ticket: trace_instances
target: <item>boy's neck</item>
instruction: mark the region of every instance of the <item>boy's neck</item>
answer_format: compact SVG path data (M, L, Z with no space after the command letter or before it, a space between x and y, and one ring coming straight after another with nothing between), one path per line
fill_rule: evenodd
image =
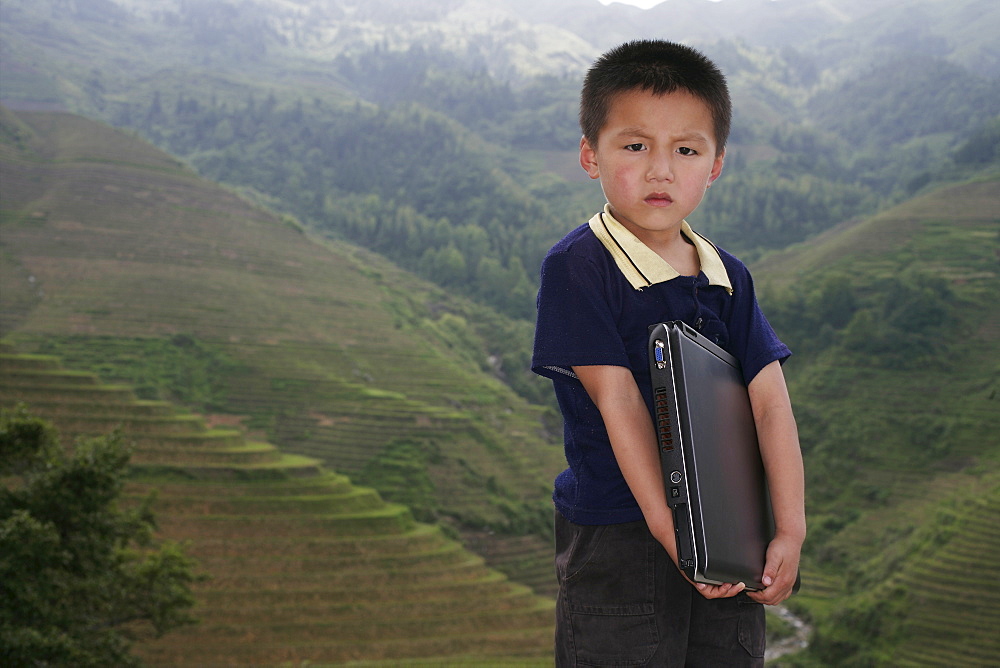
M697 249L694 245L681 231L678 226L677 230L672 232L671 238L660 239L657 246L650 245L648 241L642 240L681 275L690 276L695 276L699 274L701 266Z
M651 231L639 228L616 216L614 217L639 240L659 256L681 275L692 276L697 276L701 270L700 258L696 247L682 232L682 226L680 220L676 225L664 230Z

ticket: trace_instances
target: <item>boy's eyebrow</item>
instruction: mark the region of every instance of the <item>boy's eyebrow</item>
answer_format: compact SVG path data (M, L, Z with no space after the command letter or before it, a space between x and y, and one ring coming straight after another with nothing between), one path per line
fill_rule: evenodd
M708 136L697 130L692 130L670 138L671 141L692 142L698 142L707 143L711 140ZM640 127L625 127L615 134L618 137L630 137L653 138L653 134L644 128Z
M651 136L643 128L637 127L627 127L621 129L615 136L634 136L645 137L647 138Z

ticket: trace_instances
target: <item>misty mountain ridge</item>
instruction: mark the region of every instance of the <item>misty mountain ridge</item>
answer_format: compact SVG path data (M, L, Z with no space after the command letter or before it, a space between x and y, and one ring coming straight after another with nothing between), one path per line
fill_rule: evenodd
M621 41L639 38L663 38L705 46L723 40L735 40L755 49L796 50L796 58L814 61L817 71L830 71L840 63L899 50L950 59L978 74L995 76L1000 69L1000 56L988 44L1000 27L1000 9L988 0L945 3L928 0L901 5L893 0L823 2L819 0L792 2L769 0L669 0L646 11L620 4L605 6L594 0L557 0L541 3L524 0L430 0L418 3L395 0L276 0L185 2L181 0L55 0L30 3L8 0L2 10L6 24L31 16L52 27L57 16L110 26L109 35L120 39L134 32L137 51L123 69L134 68L147 53L158 56L148 67L170 67L186 60L191 64L221 64L230 52L232 65L274 58L323 62L376 47L403 52L415 45L452 52L463 66L513 81L544 74L580 74L600 52Z

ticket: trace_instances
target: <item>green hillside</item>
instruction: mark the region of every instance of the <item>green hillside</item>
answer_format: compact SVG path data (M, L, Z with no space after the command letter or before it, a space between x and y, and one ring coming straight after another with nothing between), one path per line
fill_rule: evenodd
M530 565L547 556L551 480L562 465L562 453L542 427L543 410L525 403L499 377L519 360L507 360L493 347L530 334L424 284L373 255L341 244L316 242L290 219L280 219L201 179L176 161L133 137L81 118L63 114L4 114L0 149L2 220L0 328L22 351L58 354L70 365L133 384L142 398L176 400L249 430L252 437L277 443L286 452L310 455L377 488L388 500L408 503L421 520L443 522L458 530L518 540L519 550L496 549L538 586L551 591L551 570ZM490 325L497 341L483 339L471 325Z
M807 659L819 665L995 665L1000 658L1000 604L982 592L983 584L1000 575L1000 403L1000 310L997 306L998 210L999 179L993 178L938 190L867 220L767 258L755 268L773 324L802 353L786 366L799 421L807 469L809 534L803 592L796 605L814 618L816 632Z
M240 430L208 426L203 418L162 401L139 401L126 386L105 385L94 375L66 370L52 356L22 355L5 345L0 353L0 405L6 408L20 401L56 424L68 446L77 437L96 436L118 427L135 446L127 495L137 501L156 491L154 507L159 536L183 543L206 579L195 587L197 624L157 639L144 638L135 648L142 659L153 665L250 665L383 659L398 665L430 657L440 666L473 657L481 663L516 657L526 665L546 665L551 649L552 603L485 566L483 560L444 535L439 527L416 523L404 505L385 503L373 489L353 486L346 477L324 470L315 459L282 453L271 444L247 440Z
M295 222L250 206L231 192L203 182L176 160L126 134L68 114L2 113L0 139L0 332L22 352L54 354L109 381L132 384L142 400L170 399L203 413L216 447L183 444L156 453L172 466L169 452L210 451L199 454L242 463L308 456L410 508L418 520L440 523L522 582L551 591L550 550L544 534L550 518L549 483L563 460L547 411L524 402L501 379L522 363L494 349L492 338L527 341L531 330L441 293L366 251L310 238ZM993 629L1000 623L1000 607L981 591L998 572L998 399L1000 313L996 307L998 241L996 176L930 192L870 219L827 232L815 240L768 256L754 268L769 318L797 353L786 367L807 458L809 530L802 593L791 604L816 629L809 651L782 661L800 665L991 665L1000 655ZM120 387L87 389L118 395ZM204 496L200 508L221 503Z

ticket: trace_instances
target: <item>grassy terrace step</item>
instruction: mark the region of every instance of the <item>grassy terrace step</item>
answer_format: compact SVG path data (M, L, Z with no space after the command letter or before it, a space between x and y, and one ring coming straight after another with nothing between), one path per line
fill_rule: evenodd
M85 401L76 402L62 401L46 401L36 400L31 402L31 411L53 418L73 418L77 417L118 419L164 418L172 416L188 416L189 414L181 412L172 404L163 401L139 400L128 403L93 403Z
M900 665L973 666L996 667L1000 661L1000 643L995 639L996 633L995 625L983 632L968 632L960 625L948 625L939 627L929 620L921 620L910 625L911 637L920 640L908 646L904 642L899 653ZM964 639L959 645L954 642L955 637Z
M552 614L552 604L540 604L533 610L520 610L517 615L505 610L487 610L478 606L461 615L449 615L441 617L421 616L419 610L411 610L417 616L400 618L337 620L318 620L288 624L262 623L258 625L237 624L229 625L204 624L200 633L192 633L187 641L197 646L199 636L209 639L219 646L239 652L251 633L255 643L267 645L276 641L284 643L326 643L331 638L349 638L352 645L361 642L387 642L425 637L452 637L466 635L475 636L485 629L509 631L518 630L535 631L543 627L544 620ZM551 635L546 640L551 645Z
M88 434L105 434L119 427L129 435L151 434L158 438L168 434L189 434L205 430L205 421L201 416L176 414L164 416L144 416L63 414L61 421L64 430Z
M53 369L5 369L3 374L5 384L34 388L73 386L92 386L100 384L97 376L88 372L77 372L55 368Z
M243 605L195 612L206 625L239 623L258 624L261 619L268 618L276 623L287 624L301 622L306 623L318 619L326 619L330 621L384 618L388 619L401 618L414 614L414 601L402 598L380 601L352 601L328 603L297 603L293 605ZM463 615L478 607L472 599L463 600L453 596L444 598L420 598L419 613L428 617L439 617L447 615ZM537 612L538 601L526 587L490 598L491 608L497 612Z
M953 638L958 637L966 637L970 639L978 637L992 637L997 628L998 610L997 605L982 601L983 596L981 592L978 605L974 598L972 602L957 600L952 603L949 598L948 614L941 614L943 607L935 604L930 597L924 597L918 589L913 597L920 603L937 608L937 614L917 615L911 618L908 625L921 637L920 629L937 626L941 633ZM993 646L1000 647L994 640Z
M928 568L922 572L918 571L909 572L900 580L913 591L913 598L925 601L929 600L948 599L952 605L964 607L970 610L974 610L983 617L992 619L992 624L1000 624L1000 606L984 601L981 582L977 587L967 585L968 575L963 581L953 578L949 581L935 577L936 572L951 568L943 562L934 568ZM982 581L996 582L996 573L982 573Z
M127 433L130 440L134 441L139 449L147 449L151 451L164 450L181 450L185 449L196 450L200 449L209 450L238 449L247 445L243 432L231 429L211 429L200 431L193 431L186 433L162 433L156 434L134 433ZM262 449L260 445L254 445L250 448L255 450ZM273 445L268 445L270 449L275 449Z
M242 516L248 514L263 516L301 513L312 514L339 513L350 513L377 509L383 507L384 503L375 490L368 488L356 487L344 492L306 496L246 496L241 498L221 499L208 499L201 497L183 496L172 493L158 502L158 507L163 513L209 515L233 515Z
M398 584L391 588L361 588L350 586L314 588L262 587L259 583L244 589L211 589L211 583L201 588L199 598L205 607L216 609L240 608L257 606L264 608L302 603L333 606L343 604L363 605L379 602L392 603L405 601L416 602L437 599L453 599L470 604L478 600L486 604L495 597L503 597L513 593L524 593L525 586L513 583L495 570L486 575L475 579L431 582L412 581Z
M49 402L101 403L108 404L123 404L135 399L134 393L130 387L121 385L46 385L40 386L18 385L10 385L5 377L0 383L0 401L11 404L21 401L31 405L37 400Z
M508 668L552 668L552 658L537 658L529 656L512 657L488 656L470 656L466 658L457 657L425 659L413 659L385 661L380 660L372 661L353 661L349 664L354 668Z
M213 439L206 442L204 447L192 447L187 444L197 441L196 437L186 436L184 442L187 447L171 447L169 442L160 448L146 447L137 452L133 457L133 461L137 464L153 463L197 466L202 465L263 465L280 460L281 454L274 446L254 442L232 445L224 443L219 444Z
M982 591L979 588L982 581L988 581L991 576L1000 575L1000 565L995 562L984 563L981 552L979 559L956 559L954 551L947 549L931 558L918 561L905 571L904 576L917 582L924 580L939 584L954 586L972 591ZM970 570L976 574L977 580L970 580Z
M54 370L61 368L61 362L58 357L47 355L22 355L3 352L0 355L0 369L5 375L11 372L24 370L31 371Z
M205 481L219 482L224 481L252 482L271 481L279 481L298 478L311 478L322 474L323 470L317 460L309 457L278 453L276 460L255 464L234 464L229 462L213 465L202 464L196 465L190 463L173 465L156 462L138 464L133 457L132 466L132 474L135 479L147 481L154 487L160 487L164 480Z
M201 538L193 547L200 555L241 557L254 550L296 556L320 553L328 556L332 563L342 560L352 563L362 560L372 560L402 558L412 554L421 554L445 544L450 545L455 543L446 539L437 525L417 524L408 532L364 537L321 535L303 537L286 537L256 536L221 539L209 537Z
M343 556L332 551L316 549L303 550L293 543L287 546L276 545L262 546L253 552L245 551L241 554L226 553L211 555L202 550L200 544L191 548L190 552L198 557L203 564L223 563L237 557L242 565L258 567L265 572L290 568L305 572L335 571L342 572L354 569L368 569L373 568L391 570L428 566L448 568L455 564L464 563L470 554L456 542L444 542L423 551L412 550L392 555L367 554L358 556ZM290 557L294 557L295 561L291 562Z
M423 598L428 595L427 588L431 585L489 582L493 587L498 581L492 578L492 570L485 568L467 550L457 547L411 554L404 553L391 557L379 557L371 555L350 559L328 556L320 551L296 551L294 547L287 554L275 553L260 554L252 553L215 555L194 545L188 550L209 570L221 572L229 565L238 563L241 569L254 573L254 577L249 580L233 577L219 580L227 591L240 591L239 582L250 582L249 588L260 587L256 575L280 575L284 585L291 591L297 590L287 578L297 577L317 594L331 590L347 590L356 587L361 598L366 601L371 593L391 584L401 596L404 588L424 589ZM518 583L526 591L530 591L526 585ZM364 575L359 580L353 577L359 574Z
M392 398L365 398L362 402L353 397L323 411L323 413L310 416L291 416L283 418L283 423L290 428L307 428L327 420L338 423L351 423L356 422L380 424L386 422L413 423L439 428L450 428L467 422L473 417L464 412L421 403L413 400Z
M307 478L283 479L256 482L250 488L227 481L210 480L206 481L191 481L185 484L177 480L169 480L171 495L208 499L223 499L248 495L272 497L317 495L326 493L335 494L346 493L355 488L348 477L328 471ZM133 484L128 491L138 494L138 487ZM141 485L144 490L149 485Z
M292 644L259 642L252 634L242 642L235 641L222 645L210 637L197 644L193 642L179 648L169 645L172 639L168 637L147 645L147 661L177 666L187 656L198 656L205 665L233 665L251 661L274 665L295 664L304 660L314 663L353 663L361 659L369 660L363 665L402 666L412 665L409 660L416 657L435 657L423 666L451 666L447 657L475 657L469 664L463 661L461 665L489 668L493 659L484 662L484 657L498 657L504 665L539 666L537 657L551 654L552 631L535 629L505 629L464 633L448 636L435 632L416 638L359 641L320 639ZM527 657L531 663L521 663L516 657ZM552 665L547 659L542 665Z
M447 418L446 420L429 418L422 420L417 416L408 416L390 415L378 417L366 416L334 416L329 418L331 424L322 424L318 422L311 424L291 424L284 422L280 425L279 430L288 434L303 433L315 434L328 441L341 441L386 439L400 433L410 432L431 434L440 433L452 433L469 423L469 418Z
M903 646L893 658L893 665L902 668L954 668L958 666L965 668L995 668L998 664L998 655L995 649L971 646L967 646L956 649L953 642L942 646L938 644L919 647L920 649Z
M417 580L423 585L437 583L452 583L466 581L475 581L488 576L490 571L479 557L466 552L464 559L458 563L440 564L405 564L393 569L380 568L367 564L355 568L331 570L326 569L316 572L293 569L287 563L284 570L278 568L282 585L295 589L308 589L321 590L329 588L372 590L403 587ZM238 590L262 586L260 576L274 574L267 571L262 572L250 568L247 574L233 573L220 574L213 578L213 587Z
M484 532L466 532L463 536L466 544L477 553L483 555L489 565L506 573L516 573L519 581L529 585L534 591L547 596L555 596L557 588L552 557L552 543L537 536L506 537Z
M211 536L224 538L251 535L288 537L293 536L303 537L318 533L330 532L338 535L355 536L377 535L387 533L398 533L408 530L414 523L407 507L389 504L382 508L365 512L319 516L276 518L253 516L165 516L158 520L159 527L164 534L179 538L189 537L195 539L202 536Z

